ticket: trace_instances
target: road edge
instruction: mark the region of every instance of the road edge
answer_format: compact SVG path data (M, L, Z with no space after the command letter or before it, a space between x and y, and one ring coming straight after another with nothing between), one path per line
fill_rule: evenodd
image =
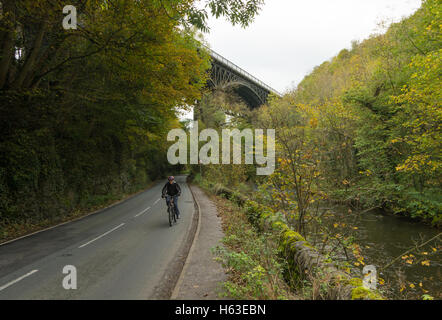
M148 188L141 190L133 194L110 205L100 209L87 213L86 214L71 220L65 221L58 224L29 233L13 239L8 240L4 242L0 242L0 246L2 246L19 240L25 238L29 237L33 235L53 229L63 225L77 221L85 218L105 211L125 202L139 195L140 194L145 192L152 188L160 182L157 180L152 183Z
M188 187L193 200L192 220L189 225L186 231L187 234L178 250L176 255L170 262L164 272L159 282L155 287L152 294L146 299L153 300L171 300L171 297L174 293L182 277L183 269L187 262L190 251L194 244L195 237L198 229L198 225L201 221L200 216L200 211L196 202L195 197L191 188L191 184L186 181Z
M198 219L197 227L192 242L191 246L189 250L182 269L181 270L179 277L175 285L171 295L170 298L172 300L176 300L177 297L184 277L185 272L187 269L189 264L190 258L192 255L197 240L199 236L201 224L201 210L200 205L192 189L192 184L189 184L189 188L191 192L193 198L196 205L196 208Z

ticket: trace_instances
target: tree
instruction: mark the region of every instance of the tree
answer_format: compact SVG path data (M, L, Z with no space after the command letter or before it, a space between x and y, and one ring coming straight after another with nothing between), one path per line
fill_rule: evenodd
M196 0L136 0L75 0L68 3L77 7L78 25L77 30L63 30L62 25L64 1L26 0L21 1L1 0L0 8L0 228L10 229L23 223L33 224L61 219L78 209L82 209L105 202L143 187L151 180L174 168L167 164L166 155L168 145L164 143L169 130L180 126L177 116L177 107L191 105L201 97L210 63L197 38L197 29L189 27L191 23L203 30L206 24L204 15L197 19ZM207 1L208 5L220 15L227 16L232 22L247 25L258 11L261 2L228 1L227 6L220 1Z

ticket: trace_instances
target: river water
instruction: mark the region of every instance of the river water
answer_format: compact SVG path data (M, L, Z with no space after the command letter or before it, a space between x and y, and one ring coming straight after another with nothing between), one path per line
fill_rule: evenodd
M441 232L440 230L406 218L384 214L378 211L365 212L365 213L350 212L343 208L334 208L335 214L331 215L332 219L331 223L344 223L349 225L356 242L360 247L366 265L374 265L378 272L378 278L385 280L385 284L378 286L389 299L422 299L425 294L429 295L437 299L442 299L442 281L441 268L442 264L441 245L441 237L418 249L403 255L410 249L429 240ZM398 260L388 268L382 269L392 261L392 260L400 256ZM362 275L362 264L360 270ZM341 213L336 215L336 211Z

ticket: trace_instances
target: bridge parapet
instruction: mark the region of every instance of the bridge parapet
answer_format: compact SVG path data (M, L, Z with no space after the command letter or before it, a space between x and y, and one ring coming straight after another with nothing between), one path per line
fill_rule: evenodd
M254 108L265 103L269 93L273 93L279 96L282 96L279 92L267 85L262 81L252 75L234 63L207 47L205 47L212 59L212 68L211 81L215 87L221 85L221 86L230 85L235 87L238 94L244 98L251 108Z
M219 62L224 64L228 67L237 72L249 80L255 82L255 84L259 85L267 90L280 96L282 95L276 90L272 88L263 82L238 66L234 63L225 58L211 49L207 48L208 49L211 57Z

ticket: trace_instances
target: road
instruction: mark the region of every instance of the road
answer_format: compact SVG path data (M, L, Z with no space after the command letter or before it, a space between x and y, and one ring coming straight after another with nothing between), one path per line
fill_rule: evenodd
M181 251L190 227L194 213L193 197L183 175L176 179L182 188L182 195L179 200L181 218L173 227L169 227L165 201L161 197L161 189L164 183L160 183L128 200L108 209L73 222L56 227L0 246L0 300L7 299L154 299L158 289L165 277L170 278L166 273L167 268ZM74 266L77 274L77 289L66 290L63 286L63 278L72 276L71 272L64 274L62 269L68 265Z

